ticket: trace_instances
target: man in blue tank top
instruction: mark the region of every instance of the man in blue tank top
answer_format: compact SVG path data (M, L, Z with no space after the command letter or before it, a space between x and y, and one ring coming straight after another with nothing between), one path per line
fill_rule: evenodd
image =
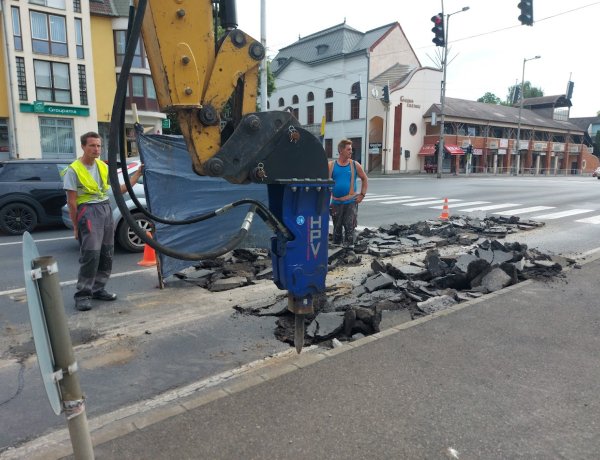
M360 164L352 159L352 141L343 138L338 144L338 159L329 162L329 177L335 181L332 194L331 211L334 226L333 235L333 244L350 246L354 245L354 233L357 223L357 206L364 198L367 192L368 186L367 176ZM357 194L357 177L361 178L361 191Z

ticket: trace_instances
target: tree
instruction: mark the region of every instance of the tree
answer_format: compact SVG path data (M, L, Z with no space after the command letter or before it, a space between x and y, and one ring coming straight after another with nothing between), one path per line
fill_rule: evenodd
M528 81L523 82L523 94L522 96L524 99L536 97L541 97L545 95L542 89L537 87L532 86L532 84ZM520 88L520 84L516 84L509 87L507 96L506 100L509 101L509 106L512 99L512 95L516 87Z
M501 102L500 98L495 95L496 94L490 92L486 92L483 96L478 99L477 98L477 102L482 102L484 103L497 105L501 104Z

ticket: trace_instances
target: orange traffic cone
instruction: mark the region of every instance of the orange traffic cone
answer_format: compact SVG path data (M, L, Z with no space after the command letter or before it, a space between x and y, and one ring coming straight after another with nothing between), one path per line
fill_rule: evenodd
M155 266L157 263L155 251L152 247L145 243L143 255L143 259L137 265L144 266ZM147 237L152 238L150 232L147 232Z
M441 215L439 217L440 220L448 220L449 218L448 199L446 198L445 197Z

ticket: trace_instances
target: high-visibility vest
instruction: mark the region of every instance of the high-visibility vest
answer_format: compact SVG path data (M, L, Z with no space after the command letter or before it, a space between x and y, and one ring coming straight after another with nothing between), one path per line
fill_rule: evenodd
M69 165L75 172L78 178L79 182L76 201L77 205L92 201L103 201L108 199L108 195L107 193L109 188L108 181L108 166L103 161L96 159L95 161L99 172L102 183L102 189L82 162L78 160L75 161Z

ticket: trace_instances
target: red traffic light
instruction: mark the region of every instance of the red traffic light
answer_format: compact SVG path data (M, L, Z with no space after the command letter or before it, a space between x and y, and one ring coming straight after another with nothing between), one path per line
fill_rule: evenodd
M433 23L434 23L434 27L430 30L436 35L431 41L437 46L441 46L441 47L445 46L444 20L442 12L430 18Z

